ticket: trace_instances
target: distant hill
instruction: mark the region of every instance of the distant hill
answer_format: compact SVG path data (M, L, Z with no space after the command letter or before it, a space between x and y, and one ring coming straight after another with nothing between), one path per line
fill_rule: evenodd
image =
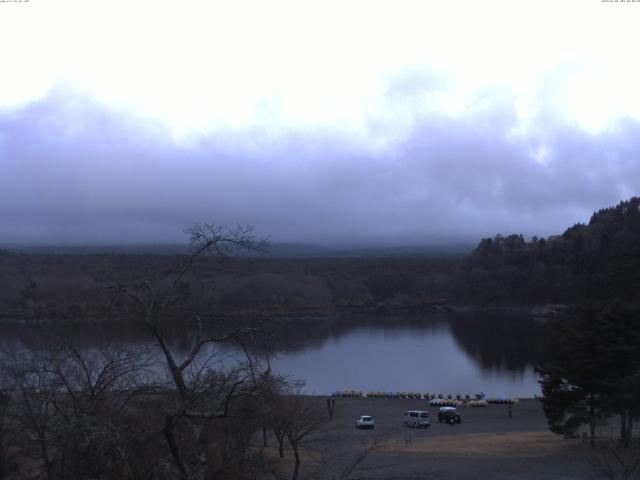
M388 247L348 246L328 246L299 243L271 243L266 253L238 252L239 256L255 256L277 258L377 258L400 257L412 257L416 256L442 258L461 258L469 254L473 249L473 244L442 244ZM189 250L189 245L166 244L162 245L100 245L88 246L66 245L42 245L38 246L8 245L3 248L9 251L32 254L81 255L116 254L143 255L183 255Z
M76 255L124 254L141 255L182 255L188 251L188 245L165 244L155 245L81 245L21 245L11 244L2 247L6 250L16 252L30 254Z

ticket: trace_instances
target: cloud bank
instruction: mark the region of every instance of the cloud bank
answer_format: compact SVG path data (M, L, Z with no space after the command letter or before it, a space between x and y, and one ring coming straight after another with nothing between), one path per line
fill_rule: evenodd
M185 240L181 230L195 222L207 221L229 225L250 224L275 241L396 244L472 240L501 232L546 235L559 232L575 222L588 220L592 211L638 193L640 182L640 123L622 116L605 128L590 132L550 109L538 108L524 120L516 101L508 91L486 91L470 102L463 115L423 106L438 101L439 81L432 76L414 75L397 79L386 91L385 103L370 115L361 134L326 127L268 128L268 124L230 130L216 130L178 143L163 126L144 117L117 110L63 87L52 90L46 97L22 107L0 111L0 243L72 244L139 243L167 243ZM538 105L549 105L541 91ZM418 97L423 103L420 109L412 107Z

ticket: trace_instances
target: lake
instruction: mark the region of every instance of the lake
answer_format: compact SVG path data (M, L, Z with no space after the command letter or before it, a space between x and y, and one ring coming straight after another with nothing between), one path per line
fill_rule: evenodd
M441 315L382 316L336 321L321 332L313 332L309 341L303 341L294 349L280 353L272 363L274 371L305 380L307 392L314 394L325 394L338 390L442 392L446 394L483 392L495 396L531 397L541 392L534 369L535 362L541 358L543 338L542 325L528 317L499 314L445 314Z
M419 314L370 314L348 315L323 319L291 322L281 335L282 340L270 355L270 362L274 373L285 375L294 380L305 380L305 393L325 395L337 390L434 392L448 394L472 394L483 392L491 396L532 397L540 392L533 366L540 360L543 345L543 325L530 317L512 314L467 312L463 313ZM154 346L144 330L130 326L106 333L99 327L30 328L2 327L2 343L5 348L22 344L25 338L41 337L51 334L65 338L72 338L86 348L94 347L108 337L110 342L130 346ZM185 354L194 335L184 330L176 333L173 348ZM239 349L232 346L214 351L228 362L239 354ZM158 355L158 369L164 368ZM211 347L206 353L215 353Z

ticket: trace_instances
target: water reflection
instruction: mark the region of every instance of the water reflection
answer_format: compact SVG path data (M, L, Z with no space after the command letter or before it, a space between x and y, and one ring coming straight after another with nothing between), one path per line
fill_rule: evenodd
M345 389L458 393L474 393L482 391L495 395L532 396L540 392L533 366L540 357L542 349L542 327L530 318L510 315L466 313L458 314L353 317L347 320L327 322L313 330L307 328L288 333L289 345L273 364L275 369L306 380L309 393L321 393Z
M532 396L540 392L533 366L541 357L543 335L541 325L529 317L510 314L482 314L470 312L421 315L352 315L304 321L281 322L270 339L271 363L275 372L306 381L308 393L322 394L341 389L467 393L485 392L497 395ZM67 325L47 328L3 327L0 342L5 349L35 339L42 341L45 337L73 338L75 343L88 348L108 342L144 347L153 343L143 325L130 323L119 325L117 329L106 325ZM175 328L173 348L185 355L196 333L182 328ZM216 351L218 358L232 358L239 350L225 347ZM207 333L220 333L210 326ZM263 343L254 348L267 348ZM207 353L215 353L211 347Z

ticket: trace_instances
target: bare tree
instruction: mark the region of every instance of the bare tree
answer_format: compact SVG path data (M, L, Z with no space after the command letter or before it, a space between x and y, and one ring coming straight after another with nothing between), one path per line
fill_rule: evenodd
M373 467L366 464L368 458L385 447L386 437L378 435L373 438L357 442L355 446L351 444L346 447L337 446L340 442L334 438L325 439L318 448L318 458L315 468L315 473L310 477L314 480L360 480L378 478L385 478L375 475L382 472L383 476L388 477L388 472L384 473L381 465Z
M203 337L201 316L193 315L192 319L195 335L191 348L187 355L180 362L169 344L170 335L163 324L165 311L180 298L180 287L183 280L190 272L197 259L210 253L225 255L236 250L254 250L259 251L265 248L267 240L258 240L252 227L239 227L233 230L228 230L221 226L205 224L192 226L187 231L191 239L192 250L183 263L175 269L169 288L162 292L157 292L151 280L145 280L130 286L117 284L116 292L125 294L141 309L139 313L162 352L176 389L181 397L187 397L188 391L184 373L193 363L206 345L228 341L243 333L250 334L254 329L238 329L219 336Z
M144 351L118 347L109 344L96 348L83 348L63 343L60 347L52 347L43 358L45 368L54 375L62 386L63 396L56 405L59 415L63 421L59 428L59 436L64 438L59 441L60 462L64 464L66 471L84 475L96 475L100 472L111 472L122 478L133 476L132 469L133 459L126 439L130 437L125 411L129 407L131 399L145 391L142 387L147 378L149 360Z
M268 413L268 423L276 439L278 446L279 457L284 459L284 441L286 438L289 421L287 410L285 407L285 398L278 398L273 401L271 410Z
M3 479L7 473L9 468L8 463L8 458L5 445L6 425L5 421L7 409L9 402L9 397L3 388L5 384L0 375L0 378L0 400L0 479Z
M60 385L56 378L46 369L38 355L32 352L22 352L18 354L14 352L12 356L4 355L1 365L7 387L8 397L11 404L5 414L11 424L12 442L19 450L22 457L28 459L31 471L29 475L35 478L43 477L49 480L55 479L55 469L59 454L54 447L56 436L56 427L59 421L57 405Z
M627 443L613 439L609 439L602 442L599 442L591 456L590 461L591 465L598 471L606 476L609 480L627 480L633 478L637 478L637 473L640 467L640 444L637 440Z
M186 355L181 356L171 345L171 335L167 326L166 312L180 300L184 279L191 273L196 261L207 254L226 255L244 250L262 250L266 245L266 241L257 239L252 227L238 227L232 230L216 225L204 224L194 226L187 230L191 240L191 251L183 263L174 270L168 286L161 290L149 279L130 285L117 285L115 289L118 295L122 294L129 298L136 313L146 326L161 352L172 383L173 406L165 412L162 433L181 479L201 478L204 470L203 465L207 464L206 450L202 450L198 455L186 455L181 446L186 442L192 443L200 437L204 422L229 417L231 399L254 393L257 388L255 381L255 365L250 363L234 369L230 372L210 371L205 353L206 347L242 339L250 341L252 336L260 333L254 328L236 328L219 335L207 336L203 335L203 323L200 316L195 314L189 315L195 333ZM190 441L185 436L192 436Z
M70 403L70 408L73 413L91 414L106 408L124 408L131 396L138 393L137 387L146 382L150 372L149 367L151 359L141 347L131 348L116 347L108 343L101 347L92 349L82 348L72 342L60 342L48 349L42 358L45 368L59 379Z
M370 457L384 448L391 433L366 438L361 440L344 442L344 432L334 426L327 428L328 422L319 419L320 423L316 429L300 442L299 449L305 459L305 468L298 464L297 470L294 462L294 475L297 474L297 478L308 480L365 480L400 479L405 477L399 476L391 476L392 466L380 464L372 465L367 461ZM282 480L289 477L285 476L277 465L271 465L268 471L275 479Z
M286 437L293 451L294 457L294 467L291 479L297 480L299 475L301 462L301 447L312 438L326 430L327 419L322 409L322 405L319 399L311 397L305 397L298 395L287 397L284 406L284 411L288 420L285 426Z
M114 286L114 301L135 315L146 327L155 345L154 358L159 354L167 374L159 380L149 370L150 358L142 351L117 348L107 344L97 348L78 345L69 340L27 345L19 354L2 356L2 371L10 380L7 384L7 412L12 448L32 470L22 473L30 478L51 480L81 478L170 479L238 478L257 475L261 467L259 451L252 443L257 432L271 425L272 413L281 408L288 412L280 442L288 437L296 460L294 479L300 469L300 446L315 431L314 416L299 404L296 396L287 397L285 402L280 401L289 390L286 380L271 374L268 358L265 366L250 345L265 337L258 328L237 326L213 335L205 335L201 315L188 313L184 302L185 282L199 258L208 254L225 255L240 249L262 249L264 242L256 240L252 229L227 230L220 227L205 225L191 228L192 251L182 263L169 272L170 281L164 276ZM187 322L193 328L188 349L176 347L173 335L176 318L183 327ZM233 361L221 362L216 347L233 343L238 354ZM1 448L5 437L0 435Z
M3 405L4 428L11 443L11 450L18 463L30 466L29 478L91 478L107 474L112 478L135 478L132 468L133 453L127 450L132 422L125 416L129 401L138 391L139 378L146 363L140 352L106 347L79 349L59 340L22 346L19 351L3 354L0 358L0 370L6 386L6 401Z

